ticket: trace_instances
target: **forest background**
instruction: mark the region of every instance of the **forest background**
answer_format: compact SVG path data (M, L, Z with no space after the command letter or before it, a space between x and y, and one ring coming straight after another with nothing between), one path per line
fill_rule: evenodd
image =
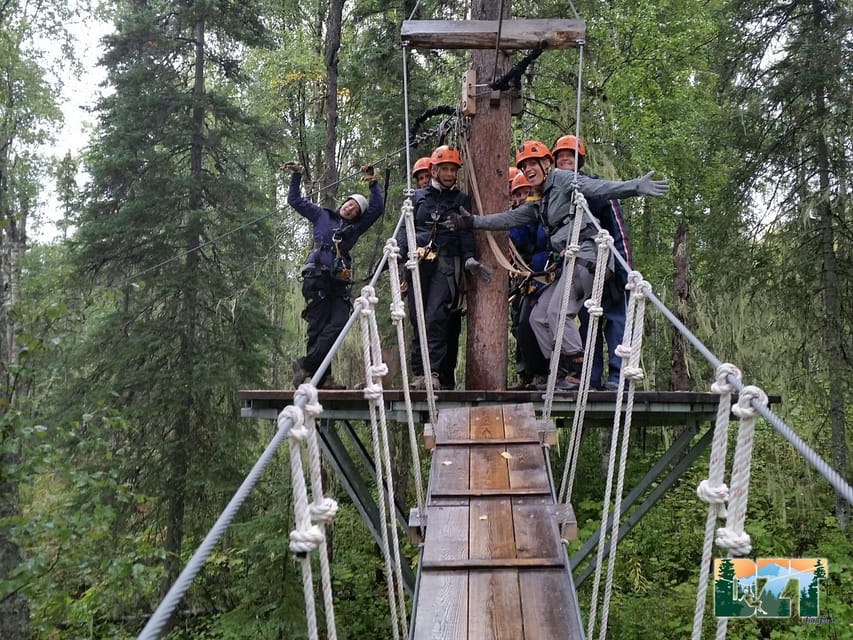
M388 211L357 249L358 277L363 277L396 221L406 181L399 26L407 18L462 19L471 7L455 0L391 3L363 0L132 1L69 5L63 0L0 1L0 273L0 368L2 391L0 494L0 638L127 638L138 631L270 437L270 424L238 419L237 388L286 387L291 362L304 345L298 273L311 239L306 223L283 203L282 160L299 159L319 202L331 205L359 187L353 175L360 164L373 161L387 178ZM662 200L624 202L637 268L714 353L742 368L746 380L782 397L778 413L848 480L853 300L851 10L850 0L608 0L578 0L573 6L586 21L581 127L591 171L608 178L634 178L651 167L672 186ZM288 464L282 457L269 469L180 607L170 638L305 638L299 572L286 547L293 516ZM765 557L827 557L830 563L820 608L833 624L805 625L797 619L732 622L730 638L843 638L849 633L853 568L848 507L769 426L761 424L757 434L747 525L755 554ZM614 638L689 636L705 509L693 491L706 472L707 455L652 510L621 545L609 625ZM333 488L343 507L330 534L340 638L383 638L389 627L380 559L353 507ZM76 71L67 25L95 15L115 26L103 45L108 91L93 105L96 124L86 150L53 163L45 150L61 126L61 82ZM523 77L524 113L513 121L512 142L534 137L550 142L575 128L577 52L546 51ZM682 345L662 318L648 320L644 387L707 390L713 375L706 363ZM468 53L429 51L408 58L410 118L438 105L455 105ZM587 437L575 502L582 538L595 530L603 493L598 442ZM649 429L632 444L629 480L638 478L673 438L670 431ZM46 244L29 240L50 188L59 195L61 239ZM503 9L516 18L573 17L570 3L551 1L513 7ZM347 341L336 371L357 372L358 347ZM49 63L38 41L61 46L62 60ZM427 154L438 139L424 139L413 155Z

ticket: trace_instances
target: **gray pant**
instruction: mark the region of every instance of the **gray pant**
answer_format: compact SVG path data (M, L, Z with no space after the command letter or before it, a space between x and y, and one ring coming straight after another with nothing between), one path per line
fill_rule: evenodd
M530 324L543 355L550 360L554 347L557 324L562 298L565 272L558 279L542 291L530 315ZM576 263L574 269L567 315L560 352L568 354L584 351L583 343L575 319L584 302L589 298L592 292L593 275L587 268Z

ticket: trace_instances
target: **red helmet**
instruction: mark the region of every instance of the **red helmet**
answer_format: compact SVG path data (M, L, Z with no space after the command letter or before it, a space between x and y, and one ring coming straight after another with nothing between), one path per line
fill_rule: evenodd
M508 179L510 183L511 184L515 178L519 173L519 169L515 166L511 166L508 170Z
M430 157L420 157L415 163L412 170L412 177L415 177L417 173L424 170L429 171L432 165L432 161Z
M461 159L458 151L446 145L441 145L434 150L430 158L432 165L436 165L446 163L452 163L460 167L462 167Z
M516 167L520 168L521 163L528 159L539 159L546 158L553 163L553 158L547 146L542 142L534 140L529 140L522 143L516 153Z
M512 181L510 190L510 194L513 194L517 189L525 187L532 187L532 184L528 180L524 174L519 172Z
M556 156L559 151L564 150L573 151L577 150L579 168L583 166L585 155L585 150L583 142L574 135L564 135L557 140L552 150L553 156Z

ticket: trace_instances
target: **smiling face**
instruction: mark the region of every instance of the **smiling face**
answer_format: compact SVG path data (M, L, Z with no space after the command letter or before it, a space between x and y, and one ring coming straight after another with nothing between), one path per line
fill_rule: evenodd
M430 178L430 172L425 169L420 171L414 174L415 182L415 188L420 189L425 187L429 184Z
M348 199L340 206L339 214L342 218L348 221L352 220L359 216L361 212L359 204L354 199Z
M546 173L551 165L550 159L546 157L541 158L529 158L522 161L519 167L522 172L530 183L533 189L539 189L544 182Z
M431 170L433 179L436 179L441 186L446 189L453 187L457 180L459 167L453 163L443 163L434 165Z
M575 168L575 152L572 150L565 149L557 152L555 159L556 168L566 170L573 171Z
M529 186L521 186L513 190L510 195L511 202L516 206L524 202L530 194L531 190Z

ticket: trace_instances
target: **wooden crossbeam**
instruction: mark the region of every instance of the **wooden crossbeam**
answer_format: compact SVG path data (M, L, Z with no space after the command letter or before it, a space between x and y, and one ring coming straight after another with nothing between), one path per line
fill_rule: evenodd
M474 20L452 21L428 20L407 20L402 23L401 40L406 46L417 49L495 49L499 24L498 20ZM531 19L529 20L504 20L500 26L500 49L505 50L533 49L545 46L556 49L573 48L585 40L585 24L584 20L568 19Z

